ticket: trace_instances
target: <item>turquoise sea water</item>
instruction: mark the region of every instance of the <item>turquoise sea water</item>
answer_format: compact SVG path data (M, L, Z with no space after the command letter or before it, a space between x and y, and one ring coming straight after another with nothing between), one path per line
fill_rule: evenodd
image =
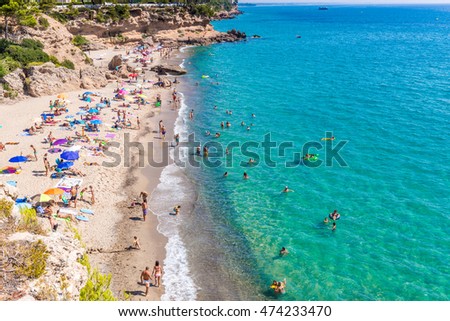
M257 300L450 300L449 146L450 116L450 7L332 7L327 11L320 11L315 7L289 6L258 6L244 8L245 14L233 20L214 22L218 30L237 29L263 37L244 42L187 49L191 56L184 63L190 74L184 79L194 94L186 95L185 104L196 113L193 121L186 120L187 127L201 142L262 142L267 132L277 144L292 142L293 147L286 149L283 157L275 148L270 155L276 166L265 163L269 155L261 146L251 149L258 157L246 155L235 149L233 156L216 158L223 161L233 159L232 166L189 168L186 173L199 193L193 214L183 225L181 235L186 247L191 276L198 287L197 299ZM347 165L341 166L335 161L329 166L309 167L297 163L292 167L284 166L306 142L319 142L328 130L335 136L334 146L341 141L349 142L339 152ZM268 288L272 280L287 279L287 293L276 298ZM321 221L335 208L342 214L335 232ZM238 163L259 157L259 164L250 167ZM277 253L283 245L291 252L281 259ZM218 139L205 136L205 130L222 133ZM229 129L221 129L220 121L232 123ZM294 193L280 193L286 184ZM319 150L319 159L326 159L325 150ZM242 180L244 170L251 176L249 180ZM221 176L226 170L230 174L226 179ZM254 124L248 132L245 127ZM202 80L201 75L211 76Z

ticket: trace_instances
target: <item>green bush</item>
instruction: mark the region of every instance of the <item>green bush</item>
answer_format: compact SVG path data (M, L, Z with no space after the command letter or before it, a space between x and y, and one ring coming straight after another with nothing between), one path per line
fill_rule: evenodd
M21 66L19 62L16 61L10 57L6 57L1 59L0 60L0 77L2 77L8 74Z
M40 41L27 38L28 39L23 39L21 43L21 46L26 48L35 49L43 49L44 47L44 46Z
M26 247L22 250L23 256L23 261L16 266L15 274L19 276L26 276L27 278L34 279L38 278L45 273L46 263L49 254L48 254L46 245L41 241L43 240L39 240L33 243Z
M22 208L20 211L21 215L21 219L20 221L17 229L20 231L27 231L31 233L38 234L44 234L44 231L38 221L36 211L35 209Z
M60 65L65 68L74 70L75 68L75 66L73 62L67 59L65 59Z
M72 40L72 44L79 47L80 46L84 45L89 44L89 41L84 37L80 35L76 35Z
M23 47L16 45L11 45L6 49L6 53L13 59L21 64L21 66L25 66L31 62L49 62L49 57L46 53L39 49L34 49Z
M48 29L48 28L50 25L48 21L45 17L39 17L38 21L40 25L44 28L44 30Z
M38 23L35 17L31 15L26 15L26 16L21 19L20 18L19 24L23 26L32 27L34 28L37 24Z
M56 59L58 58L52 55L49 56L49 61L51 62L56 66L58 66L60 64L58 59Z
M11 216L13 206L13 202L11 202L5 199L0 199L0 218L7 218Z
M88 280L85 285L80 291L79 301L117 301L110 289L111 281L111 274L106 275L102 274L96 269L92 270L87 254L85 254L78 262L87 268L89 275Z

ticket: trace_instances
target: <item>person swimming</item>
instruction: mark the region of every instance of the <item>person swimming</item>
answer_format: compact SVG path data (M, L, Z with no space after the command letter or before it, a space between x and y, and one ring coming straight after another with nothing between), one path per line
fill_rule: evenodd
M285 187L282 192L284 193L293 192L295 192L287 187L289 186L285 186Z
M249 177L247 173L245 172L244 171L243 177L244 179L248 179Z
M323 223L327 224L329 222L328 217L325 217L323 221Z
M283 256L289 253L287 249L284 247L283 246L279 253L280 256Z
M223 177L228 177L228 172L225 172L223 175Z

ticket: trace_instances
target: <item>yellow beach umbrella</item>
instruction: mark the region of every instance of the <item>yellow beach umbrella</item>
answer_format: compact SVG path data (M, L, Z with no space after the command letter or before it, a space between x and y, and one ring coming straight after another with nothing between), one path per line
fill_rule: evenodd
M147 96L143 94L139 94L138 97L145 99L147 99Z
M62 99L67 99L68 97L69 96L65 93L61 93L57 95L57 98Z
M41 193L39 202L47 202L53 199L48 195L46 194L42 194Z

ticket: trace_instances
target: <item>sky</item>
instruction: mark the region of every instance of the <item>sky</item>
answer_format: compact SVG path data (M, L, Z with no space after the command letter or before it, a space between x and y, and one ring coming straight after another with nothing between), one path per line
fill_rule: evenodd
M450 0L302 0L244 0L240 0L241 3L303 3L323 5L324 4L450 4Z

